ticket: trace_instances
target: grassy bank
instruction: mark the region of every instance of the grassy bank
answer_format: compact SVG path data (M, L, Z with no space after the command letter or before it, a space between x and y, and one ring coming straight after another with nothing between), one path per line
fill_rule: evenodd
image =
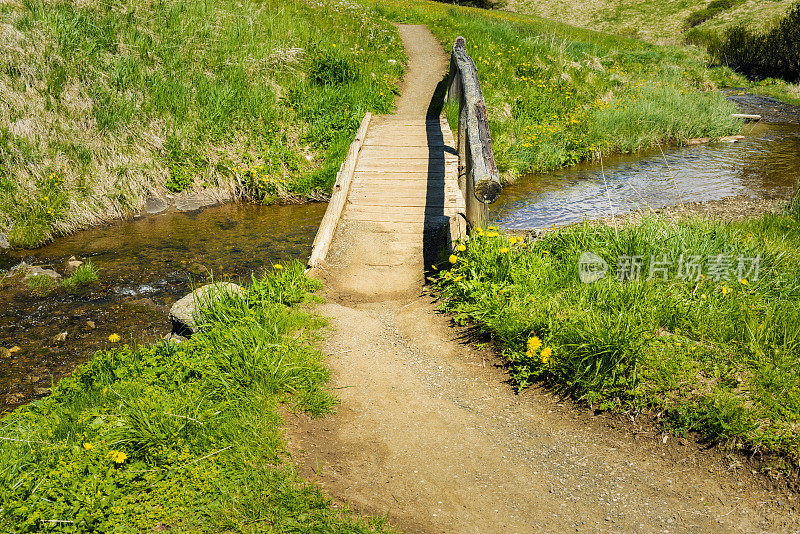
M592 2L569 1L559 2L550 2L546 0L505 0L503 9L537 15L542 17L609 33L640 38L648 41L678 43L682 32L691 26L704 30L721 30L737 24L746 23L760 30L769 26L775 18L785 14L793 0L776 0L767 2L758 0L699 0L695 1L641 0L603 0Z
M662 414L665 426L676 431L697 431L711 441L780 458L786 468L800 467L800 370L796 361L800 348L800 204L796 200L787 214L770 214L751 221L724 223L693 219L673 223L657 218L617 229L601 224L586 223L555 230L536 242L522 243L491 230L477 233L451 256L452 268L438 275L436 283L445 308L459 320L473 322L496 342L510 364L512 375L520 387L539 382L600 409ZM579 280L579 259L585 250L607 262L607 276L591 284ZM641 264L640 277L634 274L635 256Z
M33 0L0 5L0 229L15 246L34 246L54 236L138 211L149 195L161 196L194 188L219 197L242 196L265 202L325 196L365 111L389 112L405 58L395 29L351 2L224 0L163 0L111 2L66 0L54 1Z
M380 522L367 524L333 508L318 490L298 481L283 449L278 406L323 414L334 402L323 386L328 378L319 353L309 344L321 322L298 307L318 284L304 277L298 262L254 281L243 295L220 299L204 312L204 327L187 342L112 349L96 354L91 361L54 387L52 395L19 409L0 420L0 530L7 532L150 532L166 530L201 532L382 532ZM109 341L118 342L121 336L113 334Z
M381 0L374 5L378 13L392 20L425 23L449 50L458 34L467 38L467 50L476 62L488 109L494 149L498 165L507 177L533 171L542 171L600 157L601 153L630 152L664 143L681 143L690 138L724 136L738 131L740 125L729 116L736 108L715 91L712 76L700 55L687 49L664 47L579 29L531 16L459 7L424 1Z

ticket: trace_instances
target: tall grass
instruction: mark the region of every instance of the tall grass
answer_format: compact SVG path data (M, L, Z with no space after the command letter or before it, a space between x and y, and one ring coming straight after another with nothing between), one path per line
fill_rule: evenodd
M710 73L699 55L683 49L651 45L633 40L582 30L531 16L450 6L424 1L383 0L375 2L377 13L394 20L426 23L448 50L458 35L466 36L468 52L475 60L487 104L496 159L507 180L523 173L546 170L600 157L603 153L635 151L661 143L681 143L693 137L718 137L738 131L739 124L729 116L736 109L716 92Z
M795 203L788 214L772 214L753 221L724 223L696 220L669 222L656 218L623 228L586 223L553 231L538 241L527 243L499 235L496 230L479 231L451 257L452 267L437 277L443 307L462 321L472 321L495 341L510 362L512 375L521 388L539 381L598 408L665 413L665 424L677 430L700 432L713 441L781 457L790 468L800 466L800 435L794 429L800 417L800 372L796 360L800 347L800 232ZM579 281L579 257L588 250L608 262L606 277L590 285ZM700 257L701 276L678 276L682 258ZM642 262L641 276L623 277L635 256ZM759 272L750 269L759 257ZM716 273L712 265L724 267Z
M396 30L356 4L345 2L226 0L205 1L169 0L98 2L28 0L0 6L0 102L0 228L16 246L33 246L51 237L97 222L117 218L141 208L146 197L200 187L219 197L243 196L271 202L327 195L348 143L365 111L390 112L404 56Z
M296 261L274 275L254 279L244 294L219 297L203 314L201 330L187 342L112 349L101 352L71 376L56 384L51 395L6 415L0 422L0 530L11 532L146 532L169 529L210 532L253 531L361 533L383 531L380 522L364 523L330 507L328 500L316 489L299 482L283 448L278 405L319 414L329 409L334 401L324 387L327 376L320 353L309 345L322 321L298 309L318 284L304 277L301 265Z

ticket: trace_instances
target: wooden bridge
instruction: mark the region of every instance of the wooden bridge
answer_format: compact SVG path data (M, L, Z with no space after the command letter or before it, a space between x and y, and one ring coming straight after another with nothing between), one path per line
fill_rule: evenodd
M330 289L359 301L380 300L420 290L426 268L437 262L443 252L448 255L451 241L466 236L470 227L485 224L486 204L496 199L502 189L492 153L486 111L474 63L466 53L464 38L459 38L454 45L447 78L443 80L421 65L409 64L404 82L404 92L416 93L417 98L402 100L394 116L365 116L338 175L331 200L316 237L308 266L311 274L325 280ZM445 94L451 105L459 110L458 141L454 136L442 112ZM438 43L421 43L429 50L438 47Z

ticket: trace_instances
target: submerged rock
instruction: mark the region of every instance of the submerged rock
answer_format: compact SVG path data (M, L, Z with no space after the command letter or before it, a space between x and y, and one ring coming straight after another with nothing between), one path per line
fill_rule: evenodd
M218 282L201 287L177 301L171 308L169 314L169 318L172 324L172 333L179 336L188 337L197 331L197 323L195 319L195 315L198 311L198 304L210 302L222 295L239 293L245 291L242 287L229 282Z
M23 281L33 276L46 276L50 277L54 280L61 278L60 274L50 269L45 269L39 266L30 265L23 261L19 264L11 269L12 272L17 271L23 274Z

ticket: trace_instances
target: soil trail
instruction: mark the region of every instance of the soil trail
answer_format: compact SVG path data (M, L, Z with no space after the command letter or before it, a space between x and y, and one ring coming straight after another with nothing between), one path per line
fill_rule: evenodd
M321 484L329 495L367 513L387 514L391 521L409 532L497 533L530 532L800 532L800 524L788 496L770 492L742 469L727 469L734 461L701 451L694 444L632 434L609 427L614 419L592 417L560 404L551 395L533 390L515 395L500 364L491 354L470 346L468 332L452 327L423 292L419 276L408 276L403 287L378 287L367 277L368 288L330 291L318 312L331 319L332 333L323 345L341 404L335 416L312 420L303 415L286 414L289 447L305 479ZM401 35L411 57L398 107L403 114L426 108L435 85L448 64L439 44L423 26L401 26ZM370 302L364 302L363 292L371 292Z

